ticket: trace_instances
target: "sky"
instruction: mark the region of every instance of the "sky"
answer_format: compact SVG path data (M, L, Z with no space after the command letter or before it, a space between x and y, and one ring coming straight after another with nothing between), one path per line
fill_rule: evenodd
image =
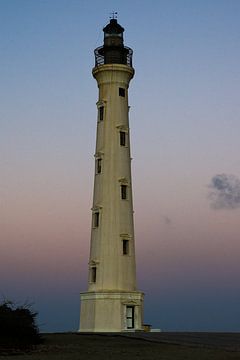
M118 21L125 29L125 45L134 49L133 64L136 72L129 89L131 142L138 288L145 293L145 307L144 322L166 331L240 331L240 281L240 156L239 147L240 121L240 2L236 0L135 0L129 1L103 0L0 0L0 255L0 297L22 304L29 301L39 313L38 320L41 331L76 331L79 325L80 291L86 291L89 248L95 148L97 85L91 74L94 63L93 49L102 45L103 37L102 29L108 22L111 11L118 11Z

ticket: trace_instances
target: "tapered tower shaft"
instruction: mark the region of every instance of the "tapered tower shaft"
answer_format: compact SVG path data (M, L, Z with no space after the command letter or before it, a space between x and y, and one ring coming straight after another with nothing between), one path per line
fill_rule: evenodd
M128 93L129 83L134 75L134 70L132 66L132 50L123 46L123 29L117 22L115 18L104 28L104 46L95 50L96 65L93 69L93 75L97 82L99 89L96 144L95 159L95 172L92 217L91 242L89 264L88 292L81 294L81 308L80 331L117 331L138 330L142 329L143 294L137 290L136 281L133 211L131 170Z
M97 140L95 157L96 161L93 207L93 219L90 260L90 264L96 263L96 282L91 282L91 267L90 274L89 290L136 290L135 261L133 215L130 157L129 125L128 120L128 86L134 72L132 68L118 64L109 64L94 68L93 75L97 80L99 88Z

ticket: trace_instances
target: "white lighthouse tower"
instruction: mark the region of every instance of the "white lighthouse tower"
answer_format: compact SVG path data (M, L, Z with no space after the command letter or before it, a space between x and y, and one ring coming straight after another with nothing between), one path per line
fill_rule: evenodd
M95 161L95 173L92 218L91 240L89 266L88 291L81 294L80 332L117 332L141 330L143 326L143 293L137 290L136 275L133 212L131 166L130 148L128 90L129 84L134 75L134 70L132 66L132 50L124 46L123 39L124 28L120 26L114 17L103 30L104 34L104 46L95 49L95 66L92 72L99 89L96 144Z

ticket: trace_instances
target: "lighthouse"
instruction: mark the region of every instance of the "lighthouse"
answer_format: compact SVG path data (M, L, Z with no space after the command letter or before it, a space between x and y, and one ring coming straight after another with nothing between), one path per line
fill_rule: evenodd
M97 82L99 94L97 104L97 128L95 157L95 165L92 216L90 254L88 267L88 290L80 294L81 302L80 325L80 332L115 332L138 331L143 329L143 302L144 294L137 290L136 277L135 248L132 189L130 141L128 92L130 80L134 77L134 69L132 65L132 50L124 45L123 35L124 29L113 17L103 29L104 35L104 45L95 49L95 66L92 71L93 76Z

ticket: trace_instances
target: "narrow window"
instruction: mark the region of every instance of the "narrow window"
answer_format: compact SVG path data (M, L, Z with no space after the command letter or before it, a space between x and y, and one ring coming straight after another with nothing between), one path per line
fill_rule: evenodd
M95 212L94 215L94 227L99 227L99 212Z
M100 158L97 159L97 163L96 166L97 164L96 169L97 167L96 171L97 169L97 174L100 174L102 171L102 159Z
M127 199L127 185L121 185L121 199Z
M96 267L92 267L91 270L91 281L92 283L96 283L97 268Z
M103 121L104 115L104 106L100 106L99 109L99 121Z
M124 131L120 131L120 145L122 146L126 146L126 132Z
M122 240L123 250L123 255L128 255L129 253L129 240L124 240L126 239Z
M125 97L125 89L120 87L119 90L119 96L124 97Z

